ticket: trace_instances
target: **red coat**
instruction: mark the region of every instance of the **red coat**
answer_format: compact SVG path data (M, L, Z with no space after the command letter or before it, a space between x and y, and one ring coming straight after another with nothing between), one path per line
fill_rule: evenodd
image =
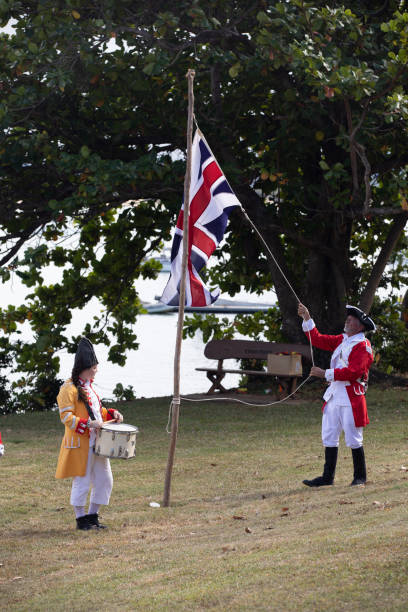
M373 361L371 344L362 333L349 337L345 334L335 335L321 335L315 327L305 334L310 335L313 346L325 350L333 351L331 369L326 371L333 381L343 381L344 385L336 385L331 384L325 394L324 399L328 400L332 395L336 398L336 389L341 392L344 386L353 412L356 427L365 427L369 422L365 397L365 388L364 381L368 381L368 371ZM341 367L334 367L340 362Z

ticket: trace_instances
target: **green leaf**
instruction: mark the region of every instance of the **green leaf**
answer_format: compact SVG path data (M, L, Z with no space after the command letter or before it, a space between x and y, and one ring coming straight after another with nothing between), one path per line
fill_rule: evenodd
M233 78L235 78L239 74L242 69L240 62L236 62L229 70L229 75Z
M155 69L155 62L153 61L146 64L143 69L143 72L148 75L152 75Z
M406 64L408 61L408 50L403 48L399 50L398 55L398 59L402 64Z
M258 22L262 25L268 25L270 24L272 20L264 11L260 11L259 13L258 11L257 18Z

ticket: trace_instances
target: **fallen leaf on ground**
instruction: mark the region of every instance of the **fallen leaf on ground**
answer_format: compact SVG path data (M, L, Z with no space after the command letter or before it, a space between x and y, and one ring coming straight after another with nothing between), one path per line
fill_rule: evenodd
M245 517L243 516L237 515L233 515L233 517L232 518L236 520L245 520Z
M223 546L221 550L223 551L221 552L228 552L235 551L236 549L235 547L229 546Z
M282 512L287 512L289 509L289 507L283 507L282 510Z

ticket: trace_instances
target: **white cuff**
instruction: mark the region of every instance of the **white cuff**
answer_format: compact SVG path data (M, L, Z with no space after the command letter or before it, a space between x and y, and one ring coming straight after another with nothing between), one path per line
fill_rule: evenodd
M325 372L325 377L328 382L332 382L334 379L334 369L326 369Z
M313 319L312 320L311 318L306 321L303 321L302 323L302 327L303 331L311 331L315 326Z

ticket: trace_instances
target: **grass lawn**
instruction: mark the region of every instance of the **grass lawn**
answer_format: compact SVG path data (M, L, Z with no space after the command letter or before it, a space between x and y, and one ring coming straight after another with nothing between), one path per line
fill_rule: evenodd
M101 508L102 520L110 529L98 532L78 532L69 499L71 480L55 481L54 474L63 428L56 413L0 416L0 427L7 452L0 462L1 535L0 540L0 610L66 610L280 610L284 611L343 610L408 610L408 470L408 388L383 389L371 387L367 396L371 424L364 432L369 483L364 487L349 487L352 477L351 451L341 442L335 486L314 490L304 486L301 480L321 474L324 454L320 439L321 403L318 385L299 394L299 399L268 408L255 408L224 402L182 403L170 508L150 508L149 502L162 500L169 441L166 430L169 400L164 398L128 402L120 407L126 422L139 426L136 459L111 461L115 483L110 506Z

